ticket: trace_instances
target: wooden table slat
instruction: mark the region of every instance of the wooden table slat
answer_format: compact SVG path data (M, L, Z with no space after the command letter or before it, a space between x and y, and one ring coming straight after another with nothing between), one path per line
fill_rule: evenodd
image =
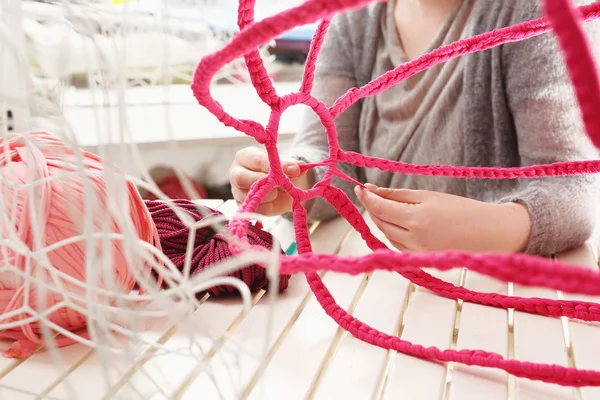
M343 338L333 361L326 371L321 384L316 392L316 398L325 400L337 398L348 399L369 399L376 395L380 387L382 375L386 370L389 351L366 343L347 333ZM372 276L362 300L357 309L355 316L370 326L390 335L397 335L400 326L402 311L409 293L409 282L397 273L382 271L376 271ZM345 384L352 381L352 385Z
M514 336L515 358L521 361L528 361L568 366L568 357L565 344L562 324L560 319L547 317L515 311L514 320ZM552 400L557 399L572 399L572 390L568 388L525 379L516 378L516 392L519 399L527 400L542 399ZM524 287L515 285L514 290L515 296L531 298L538 297L552 299L558 299L555 291L540 288Z
M414 343L426 346L435 346L441 349L451 348L456 310L456 301L437 296L421 287L417 287L413 298L408 306L406 323L401 338ZM413 399L440 399L443 395L446 373L446 366L403 354L397 353L392 361L388 377L388 383L384 389L383 399L396 399L402 397ZM441 274L435 271L428 271L433 275L457 285L459 281L460 270L456 269Z
M150 359L138 373L128 379L127 383L117 394L122 398L130 398L138 388L147 388L147 393L143 397L150 399L152 395L157 396L169 396L176 391L184 382L188 373L199 367L206 357L212 357L216 348L223 345L223 336L236 328L236 324L244 319L242 301L237 298L233 299L210 299L202 305L186 323L198 327L189 334L178 332L165 343L166 348L174 353ZM280 241L282 248L288 247L295 238L289 222L279 219L270 219L265 222L271 233ZM228 201L218 210L229 216L234 215L238 209L234 201ZM188 354L173 354L178 350L194 345L198 350L193 358ZM255 302L262 299L263 292L255 294Z
M58 376L60 372L54 366L54 372L46 372L53 378L53 384L38 390L58 398L64 398L72 395L76 398L86 398L86 400L100 399L107 391L109 387L117 383L131 368L134 360L139 360L145 352L144 348L138 349L140 356L110 355L110 362L100 359L100 354L82 345L77 344L60 350L60 358L76 361L66 366L73 371L66 377ZM158 319L151 322L140 334L149 342L160 341L173 325L169 319ZM222 202L211 200L207 202L199 201L199 203L221 210ZM34 358L29 358L24 364L28 365ZM87 382L85 386L79 385L82 380ZM105 362L109 364L108 371L104 367ZM97 379L87 379L94 375ZM79 359L71 354L80 355ZM42 352L39 356L43 356L47 352ZM29 366L26 371L31 373Z
M600 347L598 344L598 337L600 337L600 322L583 322L571 319L568 323L569 335L571 342L574 361L577 368L585 369L600 370ZM595 270L599 268L595 249L588 242L586 245L563 254L558 257L559 261L571 264L580 265ZM600 399L600 387L585 387L580 389L581 400L593 400ZM587 296L567 294L563 294L564 299L588 301L600 304L600 296Z
M311 295L304 278L299 276L295 283L296 287L279 298L275 305L270 304L265 296L243 322L239 329L228 338L227 343L235 343L244 342L247 350L255 349L252 355L244 353L221 352L210 360L207 369L201 373L187 388L182 388L183 399L195 399L202 397L210 398L218 393L223 399L236 399L243 395L255 374L259 371L264 353L260 351L266 344L268 349L272 349L282 335L287 336L289 326L295 322L299 313L306 314L304 298ZM311 236L313 243L313 251L320 253L336 253L350 227L348 223L340 218L329 222L321 223ZM273 332L266 332L268 315L274 315ZM236 376L230 376L224 372L235 368ZM266 336L270 338L269 342L265 343ZM288 337L284 343L290 342Z
M469 349L474 350L480 349L497 353L505 357L508 355L508 310L464 302L462 306L457 341L457 350ZM481 400L482 393L486 393L486 400L506 400L508 396L508 375L503 371L488 368L459 365L455 365L448 393L450 400ZM507 294L507 284L474 272L468 271L465 278L465 287L471 290L487 293Z
M285 340L280 346L265 370L261 381L250 393L249 399L261 399L261 400L286 398L291 392L300 396L309 392L311 384L317 377L318 372L332 348L338 329L337 325L324 311L311 293L310 299L289 331ZM358 289L364 283L363 276L352 276L340 274L326 273L323 280L336 300L342 307L347 308L354 298ZM352 231L337 254L344 255L354 255L363 254L369 249L357 233ZM318 241L329 242L338 235L328 233L329 229L316 232L312 239L315 246L313 250L318 252ZM315 234L323 232L320 237Z

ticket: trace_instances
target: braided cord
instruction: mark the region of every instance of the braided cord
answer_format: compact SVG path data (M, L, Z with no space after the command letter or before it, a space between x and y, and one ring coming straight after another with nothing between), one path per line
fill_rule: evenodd
M600 386L600 372L538 363L507 360L498 354L477 350L446 350L414 344L383 333L352 317L336 303L317 272L323 270L352 274L360 274L377 270L394 271L416 284L445 297L490 306L554 317L566 317L589 321L600 321L600 304L591 302L526 298L470 291L429 275L423 268L452 269L457 265L503 281L589 295L600 296L600 273L534 256L518 254L494 254L480 255L463 252L446 252L430 254L398 253L389 249L373 235L359 211L341 190L331 185L333 175L360 184L342 173L336 166L341 162L398 173L460 178L505 179L552 177L600 173L600 161L580 161L511 168L408 164L341 151L333 119L359 99L378 93L411 76L433 66L463 55L530 38L553 30L558 36L582 113L586 130L596 147L600 147L600 86L595 64L579 23L600 18L600 3L573 8L568 0L543 0L546 16L465 39L437 49L382 75L361 88L350 89L329 108L311 96L317 59L333 14L364 6L373 0L308 0L301 5L254 23L254 0L240 0L238 22L241 32L220 50L203 58L195 71L192 89L197 101L223 123L253 137L266 147L270 163L270 173L255 184L240 208L240 212L253 212L272 187L282 187L293 199L294 226L299 256L281 258L281 274L304 273L311 289L326 313L342 327L358 338L373 345L426 359L501 369L518 377L570 386ZM302 165L304 170L320 166L328 167L324 178L308 191L295 188L283 172L277 149L277 134L280 117L287 107L303 103L312 108L325 128L330 150L329 157L320 163ZM281 97L277 95L256 48L292 28L321 20L312 42L299 91ZM309 237L306 212L301 202L319 196L325 198L357 231L374 252L361 257L346 257L313 253ZM266 129L254 121L234 119L210 95L210 81L219 69L239 56L244 56L253 83L261 100L271 107L271 115ZM248 227L242 220L231 221L231 231L236 237L245 238Z

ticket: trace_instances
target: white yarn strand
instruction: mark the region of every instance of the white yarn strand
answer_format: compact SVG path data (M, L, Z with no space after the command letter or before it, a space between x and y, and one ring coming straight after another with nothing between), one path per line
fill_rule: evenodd
M4 23L0 9L0 64L8 52L18 65L19 76L8 78L28 83L26 105L32 113L31 126L55 134L72 152L60 173L39 177L37 162L26 160L29 169L27 183L15 184L14 161L6 159L4 174L0 176L0 256L4 264L0 269L0 288L9 283L24 287L23 305L2 313L0 331L12 331L34 324L45 346L31 357L42 357L53 366L56 379L67 375L75 366L71 350L56 347L56 338L72 339L81 353L78 363L94 357L99 363L96 379L108 388L117 383L139 398L151 398L150 393L168 395L158 384L151 382L156 371L143 367L154 357L177 356L194 363L194 368L203 371L210 367L211 351L224 351L235 357L249 353L235 340L227 341L227 332L211 332L211 321L200 320L195 312L212 300L208 294L199 300L196 295L217 286L228 286L237 290L241 316L250 313L256 299L244 282L228 275L250 265L259 264L265 267L269 280L270 306L278 295L281 246L275 239L271 249L257 250L234 237L223 227L231 216L209 215L196 222L152 181L151 142L140 145L135 122L132 118L134 89L160 88L160 112L164 117L162 145L174 157L188 145L179 141L174 128L178 115L174 111L175 85L189 85L195 65L203 55L218 48L232 35L210 26L207 21L192 21L173 16L186 2L172 0L151 12L142 10L143 0L115 5L103 0L57 1L50 3L10 0L18 3L23 15L18 23L24 28L27 48L2 45L13 42L13 29ZM168 206L190 231L183 270L179 271L167 256L145 238L139 237L130 212L127 184L154 195ZM76 178L82 180L83 218L75 207L67 208L64 219L77 222L79 234L45 245L40 194L45 187ZM222 235L240 251L191 276L192 251L196 232L209 227ZM59 400L77 398L76 382L66 379L61 383L53 378L51 383L39 391L0 381L0 399L18 393L32 397ZM55 251L78 244L83 246L85 279L81 280L52 265L51 256ZM85 317L87 338L56 323L51 317L64 308ZM113 268L118 256L115 244L119 247L139 290L123 291ZM214 84L232 85L239 80L241 58L218 73ZM200 197L187 172L175 165L173 170L190 199ZM18 212L30 214L32 247L19 238ZM102 157L104 171L89 171L84 166L85 150ZM75 106L89 117L83 133L74 114L67 112ZM41 149L33 136L25 135L25 147L33 157ZM269 219L255 213L237 213L234 218L266 223ZM90 181L99 177L103 179L106 202L102 201ZM0 89L0 113L15 105ZM164 278L166 289L159 288L155 280L149 278L149 270ZM68 192L64 201L68 204L79 203L81 194ZM28 194L22 211L16 209L18 191ZM12 254L24 257L24 268L10 264ZM193 0L194 10L202 10L211 0ZM5 115L0 115L2 135L9 133ZM252 350L252 356L264 357L266 347ZM177 331L177 347L165 340ZM269 68L273 58L259 49ZM123 382L127 377L135 374L146 378ZM0 150L9 153L7 140ZM0 0L4 11L8 0ZM141 387L147 380L151 387ZM49 305L48 298L58 299ZM267 336L273 332L269 324Z

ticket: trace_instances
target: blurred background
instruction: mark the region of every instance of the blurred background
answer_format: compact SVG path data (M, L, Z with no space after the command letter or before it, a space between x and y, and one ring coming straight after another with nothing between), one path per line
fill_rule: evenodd
M109 158L127 173L138 177L146 167L157 182L177 194L180 189L173 182L173 170L178 169L204 190L201 196L229 199L227 171L237 150L256 143L250 138L223 126L196 102L190 89L191 77L201 57L220 48L237 33L237 1L227 0L85 0L63 1L1 0L2 30L0 34L0 122L6 130L44 130L73 139L85 149ZM297 28L272 41L259 50L279 93L288 93L298 89L305 60L316 24ZM251 118L265 124L270 111L259 99L251 85L243 60L238 59L219 72L213 83L212 93L228 112L237 118ZM283 116L280 128L280 143L283 151L299 126L304 106L289 109ZM299 0L257 0L255 18L259 20L303 2ZM134 155L123 144L134 146L136 150Z

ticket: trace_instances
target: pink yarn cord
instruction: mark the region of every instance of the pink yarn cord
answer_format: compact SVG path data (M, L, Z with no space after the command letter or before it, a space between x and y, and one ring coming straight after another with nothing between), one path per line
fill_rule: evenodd
M597 69L584 33L579 22L579 16L568 1L554 0L546 0L544 3L546 12L552 22L567 62L569 72L581 109L584 123L588 134L596 146L600 148L600 83L598 78Z
M243 212L254 212L271 187L280 186L293 198L294 227L300 256L282 257L281 274L305 273L310 287L325 311L342 327L361 340L380 347L427 359L501 369L519 377L570 386L600 386L600 372L543 364L504 359L498 354L475 350L441 350L434 347L426 348L380 332L351 316L337 304L316 272L322 270L358 274L379 270L395 271L412 282L445 297L496 307L556 317L563 316L588 321L600 321L600 304L589 302L525 298L473 291L450 284L428 274L421 268L451 269L457 265L500 280L589 295L600 295L600 274L576 266L559 264L545 258L522 255L478 255L461 252L448 252L436 254L402 254L390 250L371 233L361 214L340 189L330 186L333 175L360 185L337 169L337 163L342 162L399 173L466 178L501 179L532 178L600 173L600 161L565 162L516 168L479 168L442 165L415 165L376 158L342 150L337 140L334 118L359 99L375 94L421 71L456 57L536 36L554 30L559 37L582 112L587 133L600 148L600 86L595 65L579 24L600 18L600 2L573 9L568 0L544 0L547 16L469 38L438 49L379 77L363 87L351 89L328 108L310 94L313 84L316 61L333 13L365 6L370 0L309 0L299 6L257 23L253 21L254 0L240 0L239 23L242 31L225 47L201 60L195 72L192 90L199 103L217 117L221 122L253 137L267 148L271 167L269 175L254 186L241 208ZM280 117L287 108L298 103L312 107L325 128L330 148L330 157L320 163L304 165L303 170L320 166L328 167L325 177L311 189L305 191L294 187L283 172L277 149L277 131ZM300 90L282 97L277 96L256 50L258 46L294 27L315 22L322 20L313 39ZM307 216L301 202L318 196L324 197L360 234L374 252L363 257L345 257L312 253L307 224ZM230 115L211 97L210 82L215 73L226 64L244 55L259 97L273 110L266 129L256 122L238 120ZM245 237L248 224L231 222L232 233L241 238Z

